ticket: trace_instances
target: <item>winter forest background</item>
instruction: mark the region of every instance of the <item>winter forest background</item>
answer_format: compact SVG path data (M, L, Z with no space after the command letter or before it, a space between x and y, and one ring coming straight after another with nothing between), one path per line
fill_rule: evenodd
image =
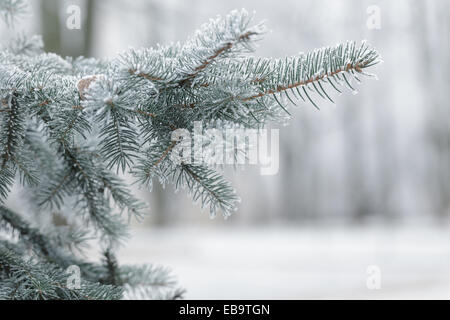
M156 187L152 193L135 190L150 202L152 210L143 225L138 225L130 243L121 253L121 260L129 262L155 262L172 266L182 285L188 289L187 298L388 298L395 297L450 298L450 122L449 60L450 3L445 0L436 1L286 0L274 1L138 0L84 0L33 0L33 9L23 26L24 32L43 34L47 50L69 56L113 56L129 47L145 47L184 39L202 23L217 14L225 14L232 9L243 7L256 13L256 20L266 19L268 27L274 31L265 37L257 54L264 56L285 56L347 40L369 40L381 53L384 63L375 70L380 81L367 81L356 98L350 95L336 97L337 105L323 104L320 113L309 105L292 106L293 119L290 125L280 131L280 172L275 176L260 176L258 168L249 168L229 176L243 200L239 211L228 221L218 218L212 221L182 193L178 194ZM81 30L70 30L65 27L67 5L81 5L84 22ZM369 16L367 9L374 5L381 9L381 29L369 29L366 24ZM367 284L371 266L379 267L382 289L372 290ZM2 26L1 39L8 37L8 30ZM20 207L20 199L13 197L10 201Z

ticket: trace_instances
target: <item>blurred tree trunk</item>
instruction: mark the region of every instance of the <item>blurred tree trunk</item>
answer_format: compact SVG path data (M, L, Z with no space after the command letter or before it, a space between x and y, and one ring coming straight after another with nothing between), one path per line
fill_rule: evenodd
M380 102L389 101L393 101L394 98L391 90L385 90L386 87L394 88L398 82L404 81L404 74L396 74L391 77L383 79L384 86L380 87L378 82L373 82L370 90L365 90L364 95L366 98L364 107L369 113L370 121L373 125L373 132L374 164L375 176L372 176L374 183L367 192L370 196L370 202L369 214L373 214L384 219L391 219L395 218L396 212L395 208L398 204L396 197L395 199L397 187L401 182L401 168L398 168L398 151L396 147L398 138L395 128L396 128L395 118L392 117L392 113L387 113L385 108L380 108ZM366 34L365 39L369 39L375 45L382 42L386 36L381 30L370 30L366 28ZM366 4L359 2L359 11L362 12L366 10ZM399 14L406 15L410 14L406 9L400 13L395 13L396 18ZM366 168L370 165L366 162L365 166ZM385 100L380 100L381 96Z
M349 216L357 222L362 222L370 216L373 212L373 200L376 196L369 189L369 180L367 174L368 169L367 154L367 129L365 126L364 117L365 107L361 106L361 102L350 98L345 98L345 107L340 112L342 119L342 127L345 144L344 159L346 166L346 181L344 184L347 191L347 203L349 210ZM355 6L360 8L359 12L365 12L366 8L363 2L353 3L347 2L342 3L342 12L350 12Z
M152 212L151 216L152 216L151 222L153 225L162 226L168 225L170 220L169 212L167 212L167 191L163 189L163 187L159 183L155 181L154 184L151 195L150 196L150 200Z
M450 24L447 17L450 8L449 1L429 1L418 3L413 21L416 28L417 40L417 46L423 66L421 79L423 87L425 107L431 111L426 114L427 118L426 134L428 143L431 148L427 160L427 166L425 174L425 180L426 192L431 199L432 209L437 216L442 218L447 217L450 213L450 110L448 103L450 96L448 89L450 84L449 68L450 42L447 35L450 31Z
M93 44L94 36L94 23L96 16L96 12L95 1L93 0L86 0L86 13L83 31L84 33L84 55L89 57L93 55L93 48L94 42Z
M45 50L48 52L53 52L61 55L61 27L59 14L60 10L60 0L41 0L40 12L41 18L41 31L45 45Z

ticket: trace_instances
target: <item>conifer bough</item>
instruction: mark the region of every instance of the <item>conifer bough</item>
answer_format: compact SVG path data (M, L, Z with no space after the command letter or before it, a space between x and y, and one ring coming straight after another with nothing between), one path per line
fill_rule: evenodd
M150 49L130 50L111 60L84 58L63 58L51 53L42 53L42 42L39 37L19 37L4 48L0 53L0 236L0 299L119 299L129 297L160 299L179 299L184 295L165 268L150 266L133 267L119 265L114 253L127 232L123 214L140 219L147 207L136 199L120 176L124 173L132 174L136 181L149 188L155 180L163 184L172 183L178 188L183 188L214 215L220 210L226 218L234 211L239 200L233 188L216 169L201 164L173 163L169 155L178 142L172 140L172 132L180 127L192 131L195 121L201 121L205 128L238 126L244 128L261 128L270 122L284 122L288 116L286 102L300 100L318 106L317 99L332 99L331 91L341 92L344 86L354 90L354 82L360 82L366 71L380 61L378 53L366 43L349 42L282 59L255 58L249 55L265 31L263 24L252 25L252 17L243 10L209 21L183 44L177 43ZM79 253L88 239L96 236L104 252L100 263L86 262ZM8 24L13 24L15 16L23 12L24 1L0 0L1 15ZM15 181L23 187L24 212L16 212L6 206L6 201ZM70 285L70 275L65 271L73 265L80 269L81 283L75 288ZM36 223L44 217L64 217L67 223L63 227L48 223Z

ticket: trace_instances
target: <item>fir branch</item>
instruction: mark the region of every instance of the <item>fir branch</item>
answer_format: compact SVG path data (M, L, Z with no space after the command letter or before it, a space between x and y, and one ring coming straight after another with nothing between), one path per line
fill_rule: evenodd
M0 272L2 272L10 279L4 280L0 280L0 284L3 289L3 294L0 295L0 299L19 300L108 300L106 299L116 300L121 298L123 293L122 288L91 283L82 280L80 289L70 288L66 285L68 278L64 271L50 264L35 263L23 260L12 252L0 246Z
M265 31L262 24L251 27L249 25L252 19L245 10L240 11L233 11L225 17L219 17L202 26L195 36L188 40L181 52L180 59L180 63L181 85L189 85L193 83L196 78L210 66L214 64L217 60L225 58L232 54L237 54L243 51L250 52L254 50L250 45L258 36L262 35Z
M122 281L119 277L119 269L118 262L116 258L110 249L109 249L104 252L103 257L104 255L104 264L106 268L107 272L107 277L101 281L105 284L116 285L122 285Z
M270 95L283 92L287 90L291 90L297 87L306 86L316 82L320 84L320 81L329 78L333 77L341 73L346 72L350 72L355 69L357 72L362 73L362 69L366 65L359 65L359 63L354 64L356 65L349 64L343 69L338 68L337 70L320 75L306 80L293 83L286 86L281 86L283 85L278 86L275 90L271 89L269 90L250 97L245 98L241 99L246 102L254 99L262 97L266 95ZM265 81L261 80L257 82L261 83ZM316 89L317 93L319 91Z
M0 169L0 202L1 204L5 200L9 193L14 182L14 177L15 179L16 172L15 168L14 168L9 165L6 166Z
M182 299L186 291L177 287L177 283L174 278L169 269L162 267L145 265L143 266L123 266L119 269L121 281L126 284L125 287L125 298L132 299L145 299L168 300L177 300Z
M44 236L36 229L29 226L27 222L17 214L3 206L0 206L0 221L3 225L7 224L19 233L24 240L36 250L42 254L42 256L52 259L51 255L54 250L49 247L49 240Z
M81 261L65 252L63 247L56 245L66 242L62 242L58 239L59 235L55 235L49 236L48 234L44 235L41 231L33 227L24 219L16 213L9 209L3 206L0 206L0 226L8 226L17 232L22 243L26 244L27 247L31 247L39 259L47 263L55 265L60 268L65 269L73 265L80 267L83 277L89 281L94 282L99 282L100 280L105 278L105 271L103 267ZM80 241L78 238L76 241Z
M15 154L21 142L24 130L24 119L17 101L18 96L17 93L12 93L8 99L8 103L10 111L6 115L2 122L3 129L0 129L0 145L3 149L0 154L1 163L0 168L3 169L5 168L7 164Z
M142 110L136 110L137 113L146 117L155 118L157 117L157 115L152 113L146 112Z
M185 76L185 79L180 83L183 85L187 84L194 79L217 59L228 51L229 51L237 44L244 41L249 41L251 37L260 34L257 32L252 31L248 31L238 36L234 42L228 42L216 49L214 53L210 56L205 59L202 63L193 70L193 72ZM209 84L202 84L202 86L206 86Z
M213 170L203 166L199 166L182 164L179 171L175 176L176 186L187 188L192 197L195 202L201 201L202 209L209 205L211 217L214 217L219 209L220 209L225 217L229 217L237 209L236 205L240 200L237 196L235 191L227 181L220 175Z
M207 127L230 128L262 128L270 122L285 122L288 116L287 102L309 101L317 107L315 96L332 101L331 90L341 91L344 86L354 91L353 81L360 82L367 70L380 62L379 53L364 43L360 46L350 42L283 59L256 58L242 55L253 51L255 43L265 31L261 24L251 25L252 18L244 11L234 11L226 17L219 17L202 26L198 32L183 44L178 43L149 49L129 50L116 59L64 59L54 54L39 54L39 41L22 38L0 53L0 202L6 198L18 172L35 207L31 214L56 208L63 212L69 203L75 203L71 210L84 229L99 236L101 244L109 249L102 264L87 263L67 252L67 243L73 236L69 234L44 234L6 207L0 207L0 229L14 230L20 235L17 245L0 241L0 298L115 298L133 295L144 298L181 298L183 291L177 288L168 272L152 266L140 267L119 266L112 250L127 232L121 214L126 211L130 217L141 218L144 205L135 198L124 182L112 170L133 173L139 182L151 188L154 179L183 188L204 207L209 207L212 217L220 210L226 218L235 211L239 200L234 190L221 174L203 164L176 163L170 156L179 143L170 139L174 130L181 128L192 131L195 122L200 121ZM87 282L83 294L77 294L60 285L64 279L62 271L68 265L79 265ZM22 2L17 0L0 0L0 11L8 4L8 15L12 15ZM41 265L28 261L30 254L26 248L32 248L32 258L45 263ZM73 234L74 243L83 242L81 235ZM104 286L98 283L113 284L121 288Z
M141 184L145 185L151 189L152 187L152 180L156 177L164 184L167 179L172 168L172 163L168 157L171 151L175 148L176 142L168 141L157 141L147 149L144 155L138 158L138 162L132 172Z
M20 147L22 143L25 129L25 119L21 108L18 102L18 97L17 93L13 93L8 96L7 102L10 111L6 113L0 114L0 201L3 201L7 196L13 183L17 169L17 165L20 164L17 160ZM24 166L19 165L22 173L30 172Z

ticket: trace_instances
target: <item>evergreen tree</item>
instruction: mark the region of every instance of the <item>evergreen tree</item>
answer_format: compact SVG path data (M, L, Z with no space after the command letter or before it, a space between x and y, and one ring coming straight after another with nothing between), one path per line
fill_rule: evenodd
M204 164L173 161L170 155L180 142L171 134L178 128L193 130L194 123L200 121L207 127L263 128L267 123L285 121L288 117L287 102L299 99L310 102L317 107L316 98L331 99L330 90L340 91L346 86L353 90L352 82L359 82L366 70L379 62L379 54L365 43L350 42L283 59L256 58L249 55L265 31L263 24L253 25L251 17L244 11L234 11L225 17L218 17L204 25L183 44L177 43L150 49L130 50L115 59L63 58L51 53L43 53L40 37L20 37L5 46L0 53L0 231L0 299L119 299L129 297L157 299L176 299L184 296L167 269L153 266L124 266L119 264L114 254L127 234L126 217L141 219L147 206L134 197L121 176L128 174L145 187L151 187L154 180L186 189L194 200L209 208L212 216L220 211L226 218L234 211L239 200L233 188L216 169ZM0 0L1 15L9 26L26 8L24 0ZM24 212L15 212L4 204L15 182L23 187ZM103 251L103 259L97 263L87 261L82 254L87 241L95 236ZM36 222L38 216L61 216L68 220L66 226ZM73 282L71 269L80 271L80 283Z

